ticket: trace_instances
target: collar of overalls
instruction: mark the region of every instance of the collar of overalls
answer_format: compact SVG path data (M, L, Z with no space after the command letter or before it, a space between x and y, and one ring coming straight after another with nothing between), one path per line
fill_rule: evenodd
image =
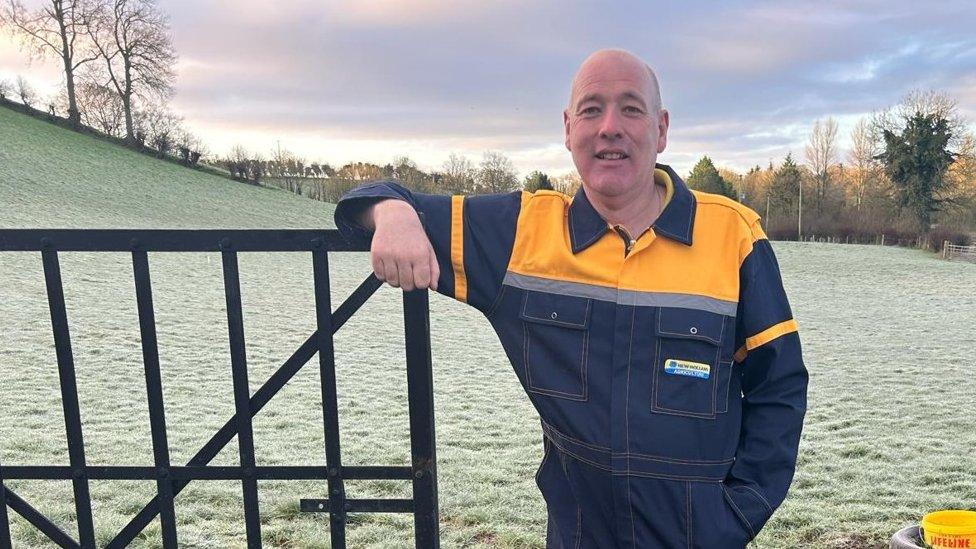
M662 212L652 226L656 233L686 245L691 246L696 204L695 197L678 175L668 165L656 164L655 176L657 181L666 184L671 196ZM568 218L572 250L575 255L598 240L610 227L607 221L602 218L589 201L582 186L575 195L569 210ZM661 181L659 169L667 175L667 181Z

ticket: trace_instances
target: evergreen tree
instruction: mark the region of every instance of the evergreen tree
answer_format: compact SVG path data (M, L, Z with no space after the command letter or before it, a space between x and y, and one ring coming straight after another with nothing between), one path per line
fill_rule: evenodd
M771 182L768 191L771 202L782 210L793 212L797 206L798 195L802 179L802 174L798 166L793 159L791 153L786 157L782 166L775 171Z
M538 190L553 190L552 182L551 181L547 174L539 171L534 171L525 178L523 186L524 190L530 192L534 192Z
M883 134L885 150L879 157L885 168L885 172L895 187L898 205L911 211L923 232L928 232L931 227L934 213L940 211L953 187L951 178L946 177L948 169L954 161L954 155L947 149L952 135L948 119L935 113L925 114L917 112L906 120L906 126L900 135L887 129Z
M731 185L720 175L717 169L709 157L703 156L701 160L696 164L687 180L688 186L693 189L705 192L717 194L736 199L735 192Z

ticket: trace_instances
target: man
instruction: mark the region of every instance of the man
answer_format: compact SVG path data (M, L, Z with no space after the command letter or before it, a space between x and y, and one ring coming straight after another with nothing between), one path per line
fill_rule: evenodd
M754 212L725 197L690 191L670 167L655 163L666 145L669 122L652 69L629 52L602 49L586 59L575 76L564 120L566 145L582 178L582 187L573 199L552 191L486 196L454 197L414 194L390 181L359 188L344 196L336 210L337 226L351 238L372 238L371 259L376 276L403 290L428 287L481 309L495 329L520 381L541 417L545 455L535 478L548 507L547 548L743 548L759 531L784 499L793 475L805 406L807 375L801 359L800 344L773 253Z

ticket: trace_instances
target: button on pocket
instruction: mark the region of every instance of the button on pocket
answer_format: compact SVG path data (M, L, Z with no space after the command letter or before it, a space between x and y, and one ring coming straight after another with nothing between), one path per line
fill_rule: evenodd
M727 317L712 312L678 308L659 308L656 326L656 341L652 380L651 409L655 412L710 419L715 417L716 412L724 413L727 409L727 394L731 363L720 361L724 341Z
M525 291L523 306L520 316L523 321L524 335L524 376L528 391L556 397L582 401L587 399L586 369L589 338L590 299L542 292Z

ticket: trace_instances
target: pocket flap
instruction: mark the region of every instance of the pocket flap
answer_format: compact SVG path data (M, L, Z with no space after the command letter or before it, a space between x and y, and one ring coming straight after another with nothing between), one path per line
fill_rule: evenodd
M723 335L725 316L707 311L679 308L669 308L661 307L659 311L657 330L658 335L663 337L684 338L704 341L717 345L721 344Z
M520 317L525 321L562 327L583 330L588 327L591 304L591 299L571 296L531 291L526 290L522 311Z

